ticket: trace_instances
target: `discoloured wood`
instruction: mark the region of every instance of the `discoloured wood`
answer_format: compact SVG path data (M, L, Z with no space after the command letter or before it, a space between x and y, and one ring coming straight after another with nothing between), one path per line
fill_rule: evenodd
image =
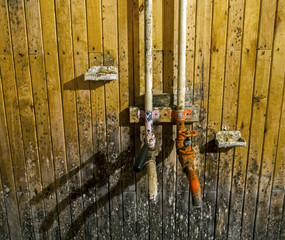
M271 189L273 180L275 160L276 160L276 154L278 143L278 138L281 112L282 108L282 96L284 85L284 71L280 65L281 63L285 61L285 45L281 38L284 38L285 25L281 23L275 31L275 38L274 43L275 43L272 62L271 73L271 77L268 96L268 104L266 114L266 118L264 140L264 145L262 153L261 173L259 181L259 190L257 210L255 226L255 231L256 239L262 239L262 236L266 235L267 230L267 226L270 204ZM279 47L279 51L275 50ZM280 18L285 16L279 16ZM280 6L282 6L281 2Z
M7 216L6 205L4 195L5 194L3 190L1 175L0 173L0 175L0 210L0 235L1 239L10 239L9 233L8 222Z
M242 238L250 238L254 235L257 210L255 210L256 206L256 199L258 199L258 185L261 168L262 150L264 146L264 132L266 115L266 111L268 99L268 93L271 63L272 54L272 50L259 50L257 54L254 92L253 99L252 115L251 130L249 144L248 166L247 168L245 200L244 204ZM260 41L271 42L273 41L274 18L271 22L264 21L267 19L267 12L261 11L260 30L264 28L268 31L268 34L263 34L263 32L259 32L259 36L260 38L258 44L260 44ZM271 9L271 14L275 14L275 9ZM262 2L261 10L263 8L265 3L267 2ZM266 228L264 225L262 228Z
M17 160L17 164L22 164L22 170L19 176L21 176L26 170L27 184L27 192L22 195L26 196L19 203L19 208L22 208L23 214L21 214L22 223L26 225L22 227L23 231L23 238L27 237L28 238L44 238L45 234L40 231L40 223L44 217L43 200L39 205L30 207L28 203L28 198L35 196L35 193L40 192L42 187L41 180L36 132L34 106L31 82L31 78L29 66L28 47L26 28L24 2L22 1L13 2L9 1L9 13L11 25L11 31L15 69L18 96L20 111L21 131L22 129L23 138L24 156L21 162ZM30 214L28 209L33 210Z
M105 96L104 85L98 85L95 82L90 84L91 93L92 119L93 139L94 153L95 159L94 174L96 188L96 205L95 207L98 227L97 228L97 232L95 236L100 239L107 239L110 235L110 224L108 196L108 173L110 171L108 167L106 157L107 159L106 128L105 103ZM103 65L103 53L89 53L89 66L98 66ZM106 168L107 172L100 172L100 170ZM102 177L102 183L99 182ZM97 180L99 184L96 184Z
M65 142L66 152L67 170L68 172L80 167L79 145L78 140L78 130L76 110L76 94L74 90L76 89L76 80L74 80L74 68L72 42L70 2L69 0L61 1L55 1L56 17L57 29L58 49L60 72L62 95L64 123ZM82 212L83 207L81 191L77 192L75 191L81 187L81 175L79 170L75 174L71 175L69 179L70 186L69 191L69 195L66 197L59 203L58 208L59 214L67 207L70 202L71 206L71 217L70 221L67 214L65 225L61 227L62 235L69 239L75 235L80 239L84 234L84 228L80 228L77 232L73 234L73 227L72 222L78 220L75 227L84 225L83 219L79 217ZM64 177L66 173L63 171L60 177Z
M0 238L11 239L118 239L227 239L283 239L285 235L284 220L284 110L284 77L283 60L284 56L283 1L253 0L206 1L189 0L187 11L187 71L186 78L187 102L200 106L199 121L192 124L198 135L192 142L195 153L195 166L204 194L204 204L202 208L193 208L187 181L177 161L174 144L176 127L167 123L154 126L158 142L158 202L152 204L148 199L148 188L146 172L135 175L132 170L133 159L144 138L144 127L135 126L129 123L129 106L142 107L144 102L144 1L78 0L0 0L0 62L3 100L0 95L1 176L0 185L1 214ZM177 85L178 0L153 0L153 47L154 93L166 92L157 103L164 106L166 98L170 108L174 104ZM223 125L240 131L250 146L218 152L211 144L215 134ZM112 64L118 67L120 78L117 82L82 82L82 76L89 66ZM253 164L253 156L258 158L257 165Z
M227 43L226 64L225 77L223 103L222 124L222 129L225 129L229 131L236 129L237 106L238 100L238 94L240 71L241 43L243 25L242 27L244 0L238 1L229 1L228 25L227 34ZM226 239L228 234L228 223L230 207L230 196L232 176L234 150L233 148L228 150L225 152L220 152L219 167L218 178L216 224L215 239Z
M248 2L245 6L244 13L244 27L243 25L244 32L242 46L241 68L239 88L238 106L237 123L236 127L241 133L247 144L249 140L251 116L252 97L255 71L256 62L255 64L256 55L258 31L260 0ZM235 152L233 170L233 178L231 192L231 207L230 211L228 237L232 239L240 239L244 193L244 188L246 173L248 150L248 143L246 147L240 148L236 148ZM246 34L250 32L252 34Z
M72 0L71 2L72 30L73 46L74 66L77 91L76 90L77 112L77 119L79 140L80 158L80 164L86 164L93 154L91 116L91 110L89 82L83 81L83 74L88 70L88 56L87 33L86 10L85 1L79 0ZM96 218L94 212L90 208L96 198L95 195L95 186L89 186L88 188L82 187L83 211L78 219L81 218L85 226L85 235L82 239L93 239L96 233L96 228L92 227L96 224ZM81 169L81 178L82 186L85 186L90 182L94 181L93 174L93 168L92 164L89 164ZM73 228L74 233L76 233L78 227L74 223Z
M9 33L10 32L9 21L8 7L6 3L6 0L1 0L0 3L0 17L1 15L0 22L0 37L1 35L0 42L0 55L11 54L11 41Z
M144 104L140 99L140 96L144 94L145 87L144 72L144 11L144 7L143 0L133 0L133 40L134 62L134 105ZM136 215L137 213L136 227L137 237L143 239L147 239L149 235L149 212L148 212L149 208L147 184L146 172L144 169L142 173L136 174L136 191L137 205L136 203L137 210ZM136 126L135 131L135 154L137 154L143 142L144 136L142 135L145 131L144 127L140 127ZM145 215L146 210L148 213Z
M50 125L48 104L47 89L47 85L45 73L44 59L44 55L35 55L30 57L30 62L33 91L35 109L35 113L37 130L37 137L39 149L39 156L41 171L41 177L44 189L50 184L53 184L55 180L54 175L53 156L51 138ZM51 193L50 196L44 199L43 200L45 208L45 216L55 209L57 204L56 199L55 193ZM51 240L52 239L58 239L60 234L59 233L59 226L56 218L55 222L45 229L43 229L44 224L41 224L41 231L46 230ZM40 202L32 205L37 206ZM42 218L40 222L44 222ZM31 196L32 198L37 196Z
M52 173L46 174L45 175L42 169L43 185L47 190L50 185L46 186L47 180L54 188L54 192L50 190L50 198L52 199L56 196L56 205L69 197L69 181L61 181L65 183L63 185L59 181L65 179L67 168L65 146L65 141L63 119L62 98L60 77L59 74L59 66L57 42L55 11L54 1L45 1L40 0L42 29L45 59L45 69L46 71L45 75L47 83L48 99L51 135L53 155L54 181L53 183L50 178L45 180L45 177L52 177ZM55 217L50 222L48 216L45 220L46 224L51 226L55 226L55 230L58 220L59 228L59 235L62 236L68 231L68 226L70 226L71 217L70 212L70 206L69 203L63 209L59 207L59 213L57 217L58 206L48 205L44 206L50 217L53 212ZM52 234L58 233L55 231L51 231L50 238L57 238L59 237ZM48 230L49 226L47 226Z
M28 46L29 50L28 49L29 54L33 55L43 54L43 50L42 31L41 26L40 5L40 1L38 0L25 0L26 19L27 27Z
M123 239L135 239L136 235L135 231L136 227L136 203L135 180L135 175L132 170L132 166L134 155L134 145L132 140L134 137L134 126L130 126L128 122L128 106L133 103L133 94L132 96L133 88L133 49L132 42L133 38L132 33L132 9L133 5L131 1L124 0L118 2L118 23L119 45L119 61L120 83L120 118L121 134L120 138L121 144L122 173L121 175L123 187L123 217L124 221L123 226Z
M8 105L10 101L4 102L3 82L7 80L7 75L10 72L6 72L7 68L5 66L2 62L4 60L1 55L0 76L0 135L2 136L2 140L0 144L0 150L1 158L0 156L1 185L0 189L1 207L1 228L0 237L4 239L9 239L9 237L12 239L21 239L21 227L18 209L16 192L15 189L14 177L12 161L11 156L11 146L10 146L7 123L7 118L6 114L9 113L5 108L5 104L9 111ZM10 229L14 229L10 233L6 225L8 222ZM6 214L6 209L8 210Z
M223 1L214 1L213 10L212 40L211 45L211 61L210 84L208 114L208 120L207 143L211 142L215 137L215 133L221 129L222 105L223 88L224 80L225 61L227 18L227 2ZM212 239L214 238L215 226L215 219L216 209L215 211L217 181L219 152L218 149L213 148L212 150L206 150L206 157L205 176L204 197L205 211L206 215L204 217L207 223L203 234L205 238Z
M234 149L232 148L225 152L220 152L220 159L219 168L217 205L216 222L216 228L215 239L227 239L227 232L230 195L232 173L233 159ZM227 52L227 64L225 76L224 94L223 105L223 110L222 127L228 130L232 130L236 128L237 101L238 93L239 78L240 58L240 52Z
M243 216L243 220L242 239L248 239L253 237L253 232L255 217L255 212L256 202L258 187L259 175L261 164L261 159L263 143L265 118L266 114L267 101L268 97L268 89L270 73L271 51L269 50L261 50L263 51L258 51L255 82L254 91L253 103L251 128L249 146L249 152L247 172L246 181L246 187Z
M107 143L107 159L110 164L115 164L118 160L120 148L120 143L119 138L120 138L119 115L119 85L118 81L112 81L105 85L106 114ZM117 40L118 36L117 27L117 1L103 0L102 3L103 29L104 41L103 39L104 51L104 65L113 66L117 67L118 63L118 45ZM116 191L119 191L119 194L111 193L110 197L111 235L112 239L121 239L123 232L123 220L122 191L122 180L120 179L121 169L120 163L118 168L109 179L109 188L111 189L116 188Z
M197 174L203 191L205 178L204 180L205 159L206 137L207 121L208 97L210 73L210 58L211 36L212 14L212 5L211 1L197 1L196 4L197 8L196 13L197 24L196 29L195 55L194 82L194 99L193 103L200 105L200 123L193 123L193 129L197 131L197 137L193 138L193 145L197 146L195 156L195 169ZM199 228L200 229L195 231L193 239L203 239L206 226L206 221L203 220L207 214L205 206L203 202L203 209L193 209L193 211L190 215L190 222L193 217L196 224L195 229Z

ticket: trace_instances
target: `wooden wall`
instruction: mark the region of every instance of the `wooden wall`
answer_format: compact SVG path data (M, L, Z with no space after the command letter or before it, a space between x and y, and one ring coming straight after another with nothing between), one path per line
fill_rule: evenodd
M154 127L158 144L157 162L159 187L158 201L154 203L148 201L146 172L135 175L132 171L132 164L135 153L141 146L143 127L128 124L128 106L142 104L140 96L144 94L144 9L142 0L0 0L0 170L0 239L215 239L285 239L284 187L285 183L285 113L284 91L285 35L285 0L188 0L187 35L187 93L200 108L200 121L190 126L199 133L192 144L196 152L195 163L203 191L204 208L193 208L187 181L176 158L174 142L176 134L175 126L166 124ZM154 93L175 93L177 84L178 0L153 0L153 25ZM215 133L221 129L240 130L248 147L219 151L213 143ZM84 82L83 75L89 67L94 65L113 65L119 68L120 80L106 83Z

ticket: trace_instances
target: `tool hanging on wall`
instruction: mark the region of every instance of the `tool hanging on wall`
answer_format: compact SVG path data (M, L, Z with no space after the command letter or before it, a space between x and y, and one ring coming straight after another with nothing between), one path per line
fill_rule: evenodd
M157 192L157 179L156 164L155 157L152 151L154 150L156 141L155 136L153 133L153 106L152 83L153 79L152 68L152 0L146 0L144 5L145 7L144 15L145 17L145 113L145 138L143 146L136 157L133 169L136 172L140 172L146 164L147 168L149 191L149 200L156 200Z
M179 0L179 35L178 66L178 83L177 104L176 117L177 125L177 129L176 148L179 158L179 162L181 163L183 170L187 176L190 185L192 196L194 206L202 206L202 197L200 184L197 176L194 169L194 151L191 147L191 142L190 137L196 136L196 131L187 130L185 127L185 119L187 110L185 110L185 89L186 57L186 20L187 0Z
M196 136L196 131L187 130L185 127L185 122L199 121L199 107L195 105L189 106L189 102L186 110L185 105L185 73L186 51L186 20L187 0L179 0L179 49L178 53L179 57L178 62L178 82L177 107L173 109L173 106L175 95L171 96L172 101L166 101L162 99L168 96L163 94L155 96L158 100L157 102L164 103L153 110L152 79L152 0L145 0L145 49L146 59L145 76L146 74L145 107L143 111L137 107L130 107L130 122L138 123L140 119L144 119L146 131L145 142L138 154L135 160L134 171L138 172L142 170L146 163L149 182L149 194L151 200L155 199L157 192L157 179L155 159L151 153L155 146L155 137L152 131L154 121L158 123L167 122L176 122L177 128L176 148L179 159L183 169L188 178L192 194L193 204L195 206L202 206L202 197L200 184L194 169L194 151L191 147L191 139L189 138Z

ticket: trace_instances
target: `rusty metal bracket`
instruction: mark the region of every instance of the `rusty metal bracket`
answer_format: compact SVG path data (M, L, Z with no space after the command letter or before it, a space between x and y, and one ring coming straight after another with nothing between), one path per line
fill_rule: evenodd
M176 123L177 116L177 112L175 108L169 107L154 107L153 110L152 115L154 124L155 123ZM184 119L186 123L195 122L199 121L199 106L197 105L193 105L186 108L185 112ZM137 107L130 106L129 109L130 114L129 115L130 119L130 123L136 123L143 122L145 118L145 112L144 110Z

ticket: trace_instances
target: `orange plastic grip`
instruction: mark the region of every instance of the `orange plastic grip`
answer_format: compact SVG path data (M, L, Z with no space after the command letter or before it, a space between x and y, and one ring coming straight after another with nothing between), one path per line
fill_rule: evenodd
M196 206L202 206L202 196L200 184L197 176L195 172L192 168L185 168L185 172L189 181L191 191L192 195L193 205Z

